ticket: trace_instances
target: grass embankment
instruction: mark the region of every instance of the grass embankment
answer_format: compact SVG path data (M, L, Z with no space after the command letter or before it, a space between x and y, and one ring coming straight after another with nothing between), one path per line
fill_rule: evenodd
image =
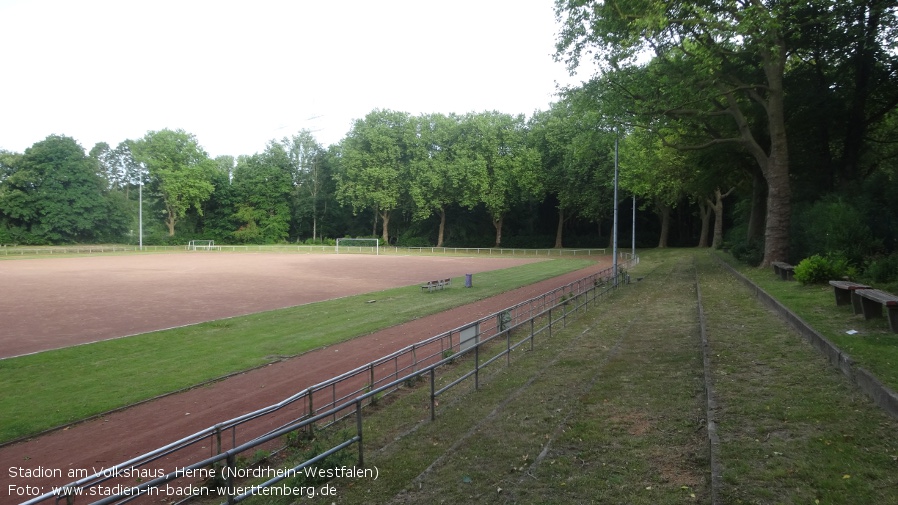
M591 265L593 261L574 259L554 259L497 271L479 273L472 289L451 288L424 296L417 285L295 307L52 351L0 361L0 442L6 441L79 420L113 409L281 359L461 305ZM456 279L454 285L463 286L463 279Z
M469 381L441 400L436 421L430 423L426 384L394 399L365 420L366 465L379 469L379 479L341 479L334 482L337 503L617 503L640 504L709 503L715 491L719 503L794 503L829 504L898 503L898 424L877 408L781 320L759 305L750 293L703 250L646 253L632 275L645 279L625 288L560 332L537 340L534 351L516 351L508 368L501 359L483 375L478 392ZM712 489L706 425L706 398L695 281L700 285L710 347L710 377L718 407L714 415L721 446L715 457L722 471L718 488Z
M732 266L807 322L820 333L852 357L858 365L868 370L894 391L898 391L898 336L890 331L887 319L882 318L865 321L862 315L854 315L850 306L836 307L833 289L827 284L819 285L803 285L797 282L783 281L774 275L771 269L763 269L753 268L738 264L728 256L720 255ZM848 330L855 330L856 334L848 334Z
M724 467L721 503L898 503L898 476L895 472L898 450L897 423L878 408L815 350L786 325L765 309L718 265L707 265L712 260L706 258L701 278L710 339L715 388L720 406L717 418L720 424L721 460ZM818 306L811 300L805 301L802 312L835 311L831 292Z

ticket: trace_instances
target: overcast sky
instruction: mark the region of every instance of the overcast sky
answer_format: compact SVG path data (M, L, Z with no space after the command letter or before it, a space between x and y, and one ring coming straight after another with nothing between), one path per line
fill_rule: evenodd
M193 134L211 156L251 154L263 151L268 141L309 129L324 146L338 142L350 129L352 121L377 108L417 113L461 113L489 110L528 115L548 108L558 84L578 83L552 58L557 29L551 0L47 0L0 0L0 51L3 76L0 80L0 148L19 152L54 133L74 137L86 151L102 140L114 147L123 140L140 138L150 130L183 129Z

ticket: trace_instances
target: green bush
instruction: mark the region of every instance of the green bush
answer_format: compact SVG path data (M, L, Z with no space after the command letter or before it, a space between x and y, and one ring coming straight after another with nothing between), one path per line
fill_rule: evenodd
M321 245L326 246L336 246L336 240L331 238L323 238L315 239L309 238L301 242L304 245L313 245L317 246Z
M898 252L891 255L874 259L867 263L864 273L872 282L883 283L898 281Z
M733 256L738 260L752 266L758 266L762 262L764 254L764 246L763 241L744 241L733 243L730 250Z
M793 220L793 239L792 249L799 258L814 254L833 255L847 259L852 265L861 266L865 256L882 249L882 245L873 235L862 212L851 202L837 195L829 195L807 207L797 208Z
M802 284L808 284L825 283L833 279L850 278L856 276L856 272L847 259L841 256L828 256L814 255L803 260L795 267L794 274L794 278Z
M426 237L410 236L403 235L399 237L396 245L400 247L429 247L433 245Z

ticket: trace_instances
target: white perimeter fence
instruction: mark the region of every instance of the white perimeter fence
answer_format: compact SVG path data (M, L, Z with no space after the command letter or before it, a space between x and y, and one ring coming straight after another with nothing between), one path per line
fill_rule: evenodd
M191 246L143 246L115 245L27 247L0 245L0 256L33 256L90 254L136 252L178 252L187 251L200 253L205 252L277 252L306 254L319 253L338 253L337 246L321 245L220 245L216 244L191 250ZM379 254L433 254L462 255L515 256L583 256L606 255L607 249L601 248L569 249L519 249L497 248L404 247L379 246ZM374 254L378 251L373 246L353 246L341 245L339 253Z
M578 316L615 289L630 282L625 269L639 263L639 257L633 257L620 263L617 275L609 268L444 333L431 337L299 392L275 404L222 422L151 451L27 501L22 504L56 503L122 504L136 500L159 499L159 490L164 488L199 489L203 486L202 472L212 468L221 476L225 468L237 469L248 456L259 450L278 452L288 445L290 437L324 428L346 418L355 418L355 435L334 446L242 495L219 497L224 503L237 503L293 475L334 453L357 446L358 468L364 468L363 431L363 408L406 385L423 379L429 382L431 421L436 418L438 396L469 379L479 389L479 375L484 368L504 357L508 366L514 349L526 344L532 349L537 336L551 337L553 329ZM437 390L438 376L452 362L461 367L462 375ZM175 470L136 484L133 475L143 469L153 473L162 467ZM98 500L98 489L119 491ZM236 483L229 476L222 485L233 489Z

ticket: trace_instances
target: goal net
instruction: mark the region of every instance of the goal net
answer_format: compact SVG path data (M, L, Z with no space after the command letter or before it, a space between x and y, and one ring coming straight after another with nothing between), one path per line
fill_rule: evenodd
M336 253L374 253L375 255L379 255L379 239L369 238L338 238L336 241Z
M187 249L190 251L209 251L215 249L214 240L190 240Z

